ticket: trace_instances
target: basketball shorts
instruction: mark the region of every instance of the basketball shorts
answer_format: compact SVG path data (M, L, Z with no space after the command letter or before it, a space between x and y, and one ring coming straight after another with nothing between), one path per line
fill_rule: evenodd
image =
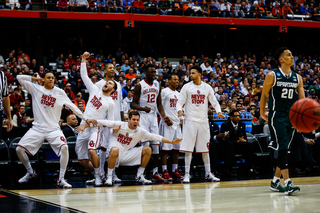
M139 126L144 129L151 133L158 134L159 134L159 129L157 120L157 114L155 113L150 114L148 113L140 113L140 121ZM161 143L156 141L141 140L141 145L144 146L154 145L158 145Z
M275 150L289 150L294 134L294 128L293 128L289 119L289 112L279 111L269 111L268 120L269 127L271 136L271 140L273 141L272 146L269 148L273 148Z
M109 142L110 138L111 135L113 130L111 129L113 128L104 127L103 130L101 140L100 147L105 148L103 149L108 149Z
M201 123L188 120L184 120L183 127L183 139L180 143L180 152L193 152L194 148L195 148L197 153L205 153L209 152L210 136L209 124L207 123Z
M93 127L91 128L86 128L84 132L83 133L79 133L77 138L75 150L78 157L78 160L86 160L90 159L89 156L88 150L96 150L100 144L101 138L102 127Z
M126 166L130 166L141 165L142 153L142 151L143 147L141 146L139 147L134 147L126 151L121 149L121 147L119 147L119 155L116 161L116 165L114 166L118 167L119 165ZM107 159L108 159L110 151L112 147L109 148L107 152Z
M170 140L181 139L182 137L181 129L180 125L170 126L169 126L163 122L161 122L159 128L159 134L166 138ZM167 151L176 150L180 150L180 143L176 144L162 143L160 145L162 150Z
M29 130L28 130L26 134L22 137L18 145L26 150L28 154L34 156L40 148L44 141L44 139L48 141L51 147L58 157L61 155L60 151L62 146L67 145L65 136L64 136L63 132L59 129L51 131L43 131L43 129L40 130L40 129L34 126Z

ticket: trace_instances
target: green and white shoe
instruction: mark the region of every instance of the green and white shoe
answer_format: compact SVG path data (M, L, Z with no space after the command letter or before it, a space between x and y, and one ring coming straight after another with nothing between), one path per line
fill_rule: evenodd
M271 183L270 190L276 192L285 192L285 188L281 182L279 181L281 180L277 180L275 184L272 180Z
M293 181L289 181L287 185L285 187L285 195L290 195L296 192L300 191L300 187L296 186L291 182Z

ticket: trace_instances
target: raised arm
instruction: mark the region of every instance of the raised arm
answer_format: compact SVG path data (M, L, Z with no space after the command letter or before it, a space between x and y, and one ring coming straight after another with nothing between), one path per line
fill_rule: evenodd
M80 71L81 78L83 81L85 85L89 92L89 93L94 92L97 90L97 85L96 87L88 76L86 63L86 59L91 56L90 55L88 52L85 52L82 57L82 59Z
M39 78L32 77L28 75L17 75L17 79L22 86L23 87L30 93L32 94L33 89L34 85L33 85L32 81L40 81L43 79Z

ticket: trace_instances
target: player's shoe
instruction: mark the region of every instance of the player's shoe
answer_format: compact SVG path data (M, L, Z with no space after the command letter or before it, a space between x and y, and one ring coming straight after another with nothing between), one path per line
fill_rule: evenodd
M169 174L168 170L164 170L162 173L162 175L163 179L168 181L172 181L172 178Z
M103 182L100 175L99 174L95 176L95 181L94 185L98 187L103 185Z
M174 178L179 179L183 179L183 177L179 171L178 170L177 168L175 171L171 173L171 177Z
M293 181L289 181L287 185L285 187L285 195L290 195L294 193L295 192L296 192L300 191L300 187L296 186L291 182Z
M220 179L216 177L210 172L205 176L205 179L204 180L208 182L220 182Z
M68 183L67 182L65 179L61 179L57 181L57 187L64 188L72 188L72 185Z
M106 186L112 186L113 184L113 180L112 176L110 176L108 175L106 180L104 184Z
M153 174L152 177L153 181L158 182L164 182L164 178L161 177L158 173L159 172L157 172Z
M87 180L86 183L86 185L95 185L95 179L90 179L92 180Z
M190 183L190 174L189 173L185 173L184 177L182 182L185 183Z
M135 179L137 183L140 183L144 185L148 184L152 184L152 181L146 179L142 173L138 178L136 175Z
M101 172L100 177L102 182L104 183L106 181L106 177L105 172Z
M285 192L285 188L282 183L281 183L279 179L274 183L275 182L271 181L270 190L274 192Z
M35 171L34 169L33 174L29 173L30 172L25 173L27 174L18 180L18 181L20 184L27 183L28 183L28 181L32 179L36 179L38 176L36 172Z
M123 181L119 178L118 178L116 174L113 174L112 179L114 183L120 183Z

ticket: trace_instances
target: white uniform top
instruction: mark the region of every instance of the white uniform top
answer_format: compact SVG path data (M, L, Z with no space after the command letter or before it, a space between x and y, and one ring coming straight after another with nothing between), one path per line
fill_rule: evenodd
M180 120L178 117L178 111L176 107L178 100L179 96L179 92L175 90L175 91L172 90L168 87L162 90L161 91L161 95L162 103L166 116L168 116L173 123L173 125L178 125L180 124Z
M74 105L63 90L57 87L53 87L53 89L46 89L45 87L31 82L31 76L23 75L18 75L17 79L22 86L31 94L33 99L32 103L34 118L33 125L40 129L43 129L47 131L55 130L60 128L59 123L60 118L62 109L64 105L68 106L77 116L84 120L88 119L78 108L76 105Z
M122 100L123 100L122 93L122 88L119 82L115 82L117 83L117 89L111 96L114 102L115 106L114 111L114 120L119 121L121 121L121 115L120 111L123 111ZM103 87L106 83L107 82L103 79L101 80L95 84L101 91ZM108 120L113 120L113 119L109 119L108 117Z
M123 100L122 104L124 113L128 113L128 112L131 108L131 104L133 100L133 97L129 98L127 97L126 96Z
M113 120L114 114L114 103L111 96L107 96L103 95L102 90L95 85L93 83L90 79L87 74L87 70L86 63L81 63L81 70L80 68L81 77L85 85L89 92L89 99L84 114L87 118L94 119L106 119L107 117Z
M115 121L103 120L97 120L99 126L107 127L112 128L114 124L119 125L117 126L121 125L121 128L118 133L112 133L110 138L109 145L110 148L114 146L119 147L122 151L126 151L135 146L139 141L143 139L146 140L150 140L157 141L161 142L163 137L159 135L151 133L142 128L138 127L134 130L131 130L128 126L128 122Z
M177 110L182 112L182 107L185 103L184 112L186 120L203 123L208 123L208 101L210 101L211 105L215 108L216 112L221 112L221 109L219 103L215 97L213 89L208 84L201 82L201 85L196 85L191 81L183 86L177 104Z
M138 83L141 85L141 90L140 94L139 105L142 107L146 107L146 106L151 108L151 110L149 113L149 114L153 113L152 114L157 112L157 99L159 94L160 88L158 81L154 80L152 85L148 84L145 80L142 81ZM144 111L140 111L138 110L139 113L147 113Z

